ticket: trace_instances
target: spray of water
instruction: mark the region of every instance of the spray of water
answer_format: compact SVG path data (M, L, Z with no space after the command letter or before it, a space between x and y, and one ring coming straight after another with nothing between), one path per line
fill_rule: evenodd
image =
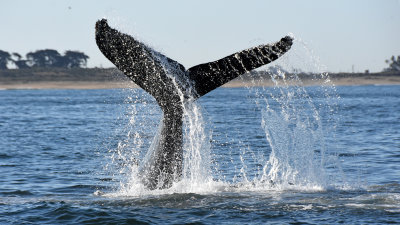
M259 155L260 149L254 150L245 146L240 150L240 160L240 169L236 171L242 179L233 183L223 180L216 180L211 170L212 155L211 150L212 131L206 128L206 121L199 104L191 99L183 101L184 117L184 143L183 178L167 190L157 190L149 191L141 183L139 177L139 165L149 147L151 133L156 133L153 144L161 133L154 129L149 129L149 120L152 125L159 119L160 110L156 108L154 101L150 104L138 97L132 100L132 96L128 96L128 102L132 102L128 109L129 127L126 137L121 139L117 147L111 150L113 163L120 162L118 170L120 185L116 195L126 195L133 196L175 193L206 193L230 190L235 191L286 190L284 189L319 190L328 188L333 184L337 184L343 175L338 177L337 174L343 174L340 170L340 165L332 147L326 148L326 135L334 136L337 119L337 102L339 98L336 93L335 87L316 59L301 40L297 39L293 49L277 63L293 69L290 73L279 69L269 75L274 83L274 88L249 88L249 92L256 96L255 103L261 112L261 126L265 133L265 140L270 147L271 151L264 150L265 161L259 162L260 167L256 175L251 178L247 176L247 159ZM312 79L321 83L314 87L311 95L300 78L301 72L298 68L315 72ZM175 81L176 85L183 85L174 75L170 74L170 78ZM181 99L188 93L181 93ZM258 81L253 80L252 87ZM171 68L165 68L167 72Z
M272 150L268 161L263 169L261 181L269 181L273 184L278 184L284 186L294 185L301 186L316 186L321 185L325 186L325 179L324 162L325 150L322 127L319 114L312 102L308 97L304 89L299 87L295 88L291 87L287 88L278 87L280 96L272 96L269 100L265 99L265 107L262 111L262 126L265 130L266 138L270 145Z
M314 55L300 39L296 39L294 49L281 59L280 66L271 65L276 69L268 71L273 83L273 88L250 88L250 92L257 96L256 103L261 111L261 125L265 133L266 139L271 149L268 159L263 166L262 171L252 182L253 186L282 190L289 189L312 190L322 190L345 185L343 173L334 146L327 146L327 137L331 140L335 139L336 126L339 122L338 107L339 96L337 95L336 88ZM311 83L313 87L307 87L300 77ZM301 70L312 71L313 75L306 75ZM281 67L290 68L291 72L286 71ZM253 85L260 81L253 80Z

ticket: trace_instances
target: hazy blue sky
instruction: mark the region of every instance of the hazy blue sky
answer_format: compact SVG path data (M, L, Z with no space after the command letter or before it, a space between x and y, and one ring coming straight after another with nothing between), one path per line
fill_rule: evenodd
M326 1L322 0L238 1L233 0L169 1L129 1L115 0L111 1L89 0L0 0L0 16L1 22L0 49L11 52L17 52L24 55L31 51L48 48L55 49L62 53L66 50L81 50L90 56L88 67L99 66L108 67L112 65L98 50L94 38L94 24L99 18L106 17L111 25L131 34L153 47L188 67L220 58L237 51L264 43L275 42L288 33L293 33L295 37L302 40L328 71L352 71L352 64L357 72L367 69L371 71L381 71L386 65L384 61L392 55L400 55L400 0L373 1L363 0L344 0Z

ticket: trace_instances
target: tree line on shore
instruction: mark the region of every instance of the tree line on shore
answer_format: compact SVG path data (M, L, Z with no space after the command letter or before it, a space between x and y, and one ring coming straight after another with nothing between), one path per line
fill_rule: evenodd
M43 50L39 50L32 52L26 54L25 58L20 55L20 54L15 52L10 54L9 52L4 51L0 50L0 69L9 69L8 65L14 64L16 69L37 68L81 68L86 67L89 56L88 56L82 52L67 50L62 56L57 50L49 49L45 49Z
M0 69L9 69L8 65L13 64L17 69L36 68L82 68L86 67L89 56L82 52L67 50L62 56L57 50L49 49L42 50L38 50L33 52L26 53L25 59L20 54L15 52L10 54L9 52L4 51L0 50ZM400 71L400 55L396 57L393 56L389 59L384 61L388 64L388 67L383 70L385 72L393 72Z
M389 66L389 67L384 69L384 71L400 71L400 55L398 56L397 57L397 58L394 56L391 57L390 60L386 60L385 62L390 65Z

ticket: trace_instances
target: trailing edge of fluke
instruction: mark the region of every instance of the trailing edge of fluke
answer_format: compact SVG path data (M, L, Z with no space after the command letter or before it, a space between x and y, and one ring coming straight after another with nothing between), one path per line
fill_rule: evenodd
M189 99L194 100L200 97L245 73L276 60L290 49L294 39L288 36L271 45L261 45L238 52L216 61L197 65L186 70L184 66L147 46L134 38L108 26L106 18L96 22L96 42L100 50L112 63L135 83L155 98L162 110L164 115L161 124L161 132L153 144L153 148L149 150L141 167L142 182L150 189L160 189L169 187L182 176L182 131L183 103Z

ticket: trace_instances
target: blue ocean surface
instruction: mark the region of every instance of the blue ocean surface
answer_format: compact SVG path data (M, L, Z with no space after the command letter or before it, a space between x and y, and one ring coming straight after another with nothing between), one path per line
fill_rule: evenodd
M77 90L0 90L0 224L266 224L338 224L369 224L400 223L400 86L345 86L326 89L322 87L250 88L220 88L204 96L188 111L185 128L185 177L170 189L150 191L144 189L137 178L137 169L158 130L161 112L153 99L139 89Z

